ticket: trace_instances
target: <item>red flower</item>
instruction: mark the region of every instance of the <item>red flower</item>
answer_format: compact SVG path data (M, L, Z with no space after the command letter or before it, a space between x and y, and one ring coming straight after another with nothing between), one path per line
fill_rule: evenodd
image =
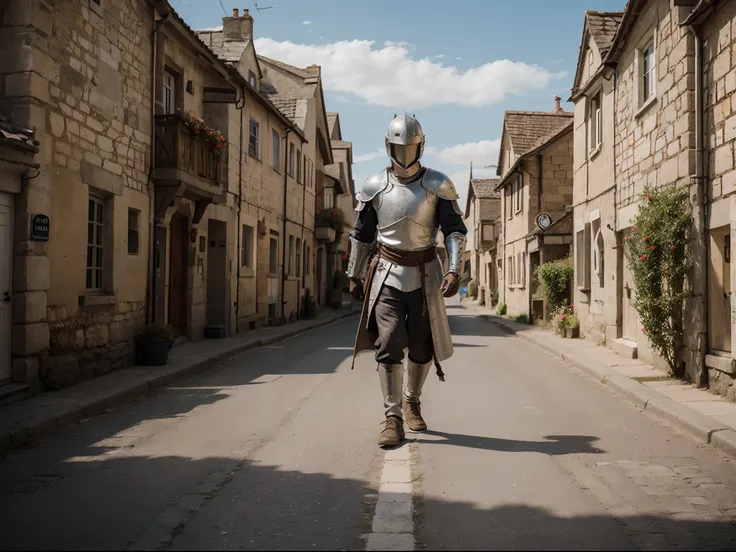
M561 314L560 320L564 321L567 317L567 316L563 314L562 316Z
M674 245L670 245L670 249L674 250L676 246Z
M643 255L640 260L644 261L645 260L647 259L647 256L645 255Z
M653 250L651 251L655 250L655 246L652 245L650 248L650 250Z
M220 141L224 142L225 140L225 139L224 135L221 135L220 137Z
M220 148L221 150L221 144L216 144L215 148L219 150Z
M637 226L633 226L633 230L637 231L635 230L637 230Z
M337 214L336 210L335 212L334 210L332 213L333 216L336 216Z
M624 238L627 240L630 240L630 235L628 235Z
M642 333L646 333L644 328L641 329Z
M648 241L648 237L644 237L643 240L644 241Z
M651 201L652 197L651 195L648 195L646 199L648 200L646 201Z

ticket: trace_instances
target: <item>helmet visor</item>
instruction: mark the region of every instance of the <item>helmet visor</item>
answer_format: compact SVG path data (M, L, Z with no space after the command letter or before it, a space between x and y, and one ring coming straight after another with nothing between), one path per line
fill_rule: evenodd
M390 144L390 151L392 160L402 168L408 168L414 165L419 159L421 144L412 144L406 145L394 144Z

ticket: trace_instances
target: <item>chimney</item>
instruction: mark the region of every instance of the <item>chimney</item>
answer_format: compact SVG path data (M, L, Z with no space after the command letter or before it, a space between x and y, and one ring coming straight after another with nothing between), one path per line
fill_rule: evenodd
M555 107L553 111L553 113L563 113L564 111L561 106L561 99L558 95L554 97L555 103Z
M223 17L223 32L225 40L244 42L253 38L253 19L249 14L249 9L243 9L242 15L238 15L238 9L233 9L233 17Z

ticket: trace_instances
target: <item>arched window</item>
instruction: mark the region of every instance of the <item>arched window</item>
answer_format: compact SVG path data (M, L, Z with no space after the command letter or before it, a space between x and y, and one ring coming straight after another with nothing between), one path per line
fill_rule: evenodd
M602 230L599 229L595 238L593 254L593 268L598 277L600 287L604 287L604 242Z

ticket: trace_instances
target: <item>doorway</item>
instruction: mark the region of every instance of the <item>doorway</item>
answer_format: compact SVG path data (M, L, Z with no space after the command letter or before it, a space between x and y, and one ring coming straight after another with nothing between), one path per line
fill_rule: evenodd
M323 305L324 290L323 288L324 282L323 268L324 262L324 248L320 247L317 252L316 270L317 280L317 305Z
M11 357L12 305L12 290L11 286L12 278L13 243L13 197L7 194L0 193L0 385L11 382Z
M188 219L177 212L172 217L170 225L171 236L169 282L168 322L177 337L186 335L188 272L187 268L188 248L187 240L188 228Z
M154 230L154 278L155 282L154 301L154 314L153 319L155 322L162 323L166 321L166 274L167 228L163 226L156 226Z
M208 220L208 237L209 245L207 255L207 317L208 335L223 337L227 336L228 322L228 310L227 292L228 288L227 267L227 226L224 221L214 220Z
M635 285L632 272L631 272L628 259L624 251L625 247L619 247L619 266L623 266L620 280L622 283L622 291L619 295L621 299L622 329L622 337L635 342L639 341L640 334L638 318L638 314L634 305L636 297Z
M730 243L730 226L724 226L710 231L709 280L708 296L709 306L708 310L709 316L709 344L712 351L731 352L731 286L730 263L731 250Z

